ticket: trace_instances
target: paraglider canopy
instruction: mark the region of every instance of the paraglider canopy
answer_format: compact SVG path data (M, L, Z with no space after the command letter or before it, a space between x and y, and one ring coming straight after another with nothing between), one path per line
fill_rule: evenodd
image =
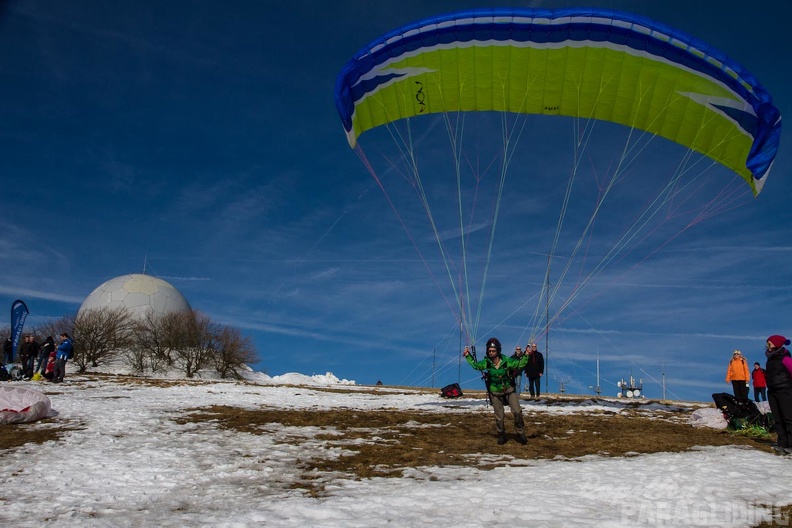
M51 408L51 403L48 397L44 394L36 390L6 385L7 386L0 386L0 425L30 422L38 420L47 416Z
M424 20L393 31L368 45L346 64L336 83L335 101L350 145L354 147L360 134L372 128L404 118L433 113L475 111L495 111L591 118L619 123L670 139L709 157L741 175L758 195L777 152L781 127L780 113L767 92L748 71L711 46L674 28L637 15L597 9L532 10L528 8L466 11Z
M459 12L418 21L373 40L345 64L337 80L334 99L348 141L380 189L469 343L476 343L483 323L487 334L507 322L517 325L531 342L570 316L594 327L581 310L583 303L607 304L606 291L698 223L751 202L765 184L779 146L782 119L769 94L749 71L712 46L673 27L636 15L601 9L542 10L511 8ZM437 248L436 258L425 257L430 243Z

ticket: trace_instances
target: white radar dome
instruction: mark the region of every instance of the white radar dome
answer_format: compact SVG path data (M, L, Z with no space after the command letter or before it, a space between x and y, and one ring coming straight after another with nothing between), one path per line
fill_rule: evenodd
M124 307L135 315L141 316L150 310L159 315L192 310L185 297L176 288L166 281L158 278L143 274L129 274L110 279L99 286L90 293L80 307L79 312L94 309Z

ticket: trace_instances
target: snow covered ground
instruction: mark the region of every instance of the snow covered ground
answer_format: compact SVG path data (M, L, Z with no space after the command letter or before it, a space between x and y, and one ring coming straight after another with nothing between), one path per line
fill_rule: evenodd
M0 490L0 525L12 527L260 526L299 527L457 526L462 527L523 526L752 526L778 513L780 507L792 503L792 459L744 447L701 447L688 452L621 457L588 456L571 460L520 460L492 471L473 467L430 467L408 470L403 477L354 480L330 477L324 497L313 497L294 484L301 475L295 460L329 455L324 442L308 427L299 433L310 438L298 445L284 441L289 432L274 429L262 436L221 429L210 423L177 422L190 409L215 404L254 409L264 406L291 408L425 409L438 403L439 395L381 388L377 393L331 375L309 377L293 374L273 378L259 373L248 384L223 381L156 386L74 375L58 386L46 383L13 382L47 392L52 404L51 418L25 427L52 428L53 424L71 429L58 440L0 451L3 478ZM531 412L561 413L594 411L593 405L531 405ZM463 404L448 412L481 412L480 406ZM319 390L328 385L351 391ZM0 426L0 434L15 426Z

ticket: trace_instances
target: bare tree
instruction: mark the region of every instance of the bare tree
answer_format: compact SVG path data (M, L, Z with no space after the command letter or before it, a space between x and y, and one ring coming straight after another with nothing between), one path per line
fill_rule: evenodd
M56 319L50 319L31 329L31 333L35 336L39 347L37 352L37 356L41 353L43 345L47 338L52 338L54 347L50 352L54 352L57 348L60 342L59 337L62 333L66 333L72 336L74 324L75 315L69 315ZM46 367L48 361L48 357L42 357L43 366ZM35 366L38 367L40 363L36 363Z
M0 328L0 345L3 345L0 349L0 365L4 364L7 358L6 359L5 347L8 346L10 349L11 334L11 330L10 326L4 326ZM5 341L9 341L9 344L7 346ZM9 364L9 369L11 368Z
M214 357L216 370L222 378L234 377L236 379L241 379L239 369L248 363L255 363L259 359L252 341L249 337L243 337L238 329L221 325L215 332L214 341Z
M42 323L31 331L41 338L53 336L57 345L59 335L65 332L72 336L75 344L75 356L73 361L80 373L85 373L89 367L95 367L123 357L132 369L140 373L161 371L174 366L191 379L200 370L214 367L222 378L240 378L243 365L257 362L259 358L251 339L241 335L239 330L214 323L204 314L193 311L168 314L161 316L149 311L140 319L122 307L89 310ZM10 326L0 327L0 338L10 334Z
M213 351L214 325L206 315L195 311L189 311L163 315L163 321L166 332L166 345L171 351L175 364L188 378L192 378L200 370L206 367L212 359Z
M127 352L127 357L133 369L141 373L146 371L157 372L173 364L170 349L167 344L168 336L168 323L171 318L164 317L151 311L147 311L143 318L137 321L134 343Z
M56 319L51 319L37 326L36 333L44 339L51 336L57 346L59 341L58 338L64 332L73 336L74 323L76 317L74 314Z
M121 307L85 310L79 313L74 322L74 339L76 351L73 362L79 367L79 372L83 373L87 370L88 366L95 367L117 358L120 352L129 348L133 341L135 326L135 319L126 308Z

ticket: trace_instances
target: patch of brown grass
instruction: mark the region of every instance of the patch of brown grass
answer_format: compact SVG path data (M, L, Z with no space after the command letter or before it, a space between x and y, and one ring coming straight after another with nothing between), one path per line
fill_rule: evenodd
M60 437L68 431L80 429L78 426L68 426L64 427L62 423L57 425L57 427L53 426L54 420L50 419L46 419L35 423L29 423L5 425L0 425L0 451L18 447L28 443L41 444L51 441L58 441Z
M301 465L311 494L323 493L322 483L315 478L316 472L342 474L350 478L401 477L406 469L436 466L475 466L484 470L529 459L574 458L586 455L624 456L660 452L678 452L702 445L744 445L768 449L754 440L707 428L694 428L686 424L634 415L630 416L604 412L565 415L524 412L528 445L519 445L512 433L504 446L497 445L492 412L453 413L395 410L378 410L372 411L345 409L317 410L284 410L272 408L249 410L225 406L213 406L194 410L179 422L213 422L224 428L258 435L271 434L274 428L315 427L326 431L308 438L301 436L297 428L281 441L296 445L309 441L322 440L327 447L344 448L344 454L335 458L302 460ZM511 414L506 414L507 432L513 433Z
M88 377L93 377L107 381L123 384L130 384L166 388L175 386L198 385L210 384L216 382L216 380L208 380L181 378L173 379L157 378L153 377L139 376L128 374L117 374L91 373Z
M774 518L770 521L765 521L753 527L755 528L772 528L782 526L792 526L792 505L773 508Z

